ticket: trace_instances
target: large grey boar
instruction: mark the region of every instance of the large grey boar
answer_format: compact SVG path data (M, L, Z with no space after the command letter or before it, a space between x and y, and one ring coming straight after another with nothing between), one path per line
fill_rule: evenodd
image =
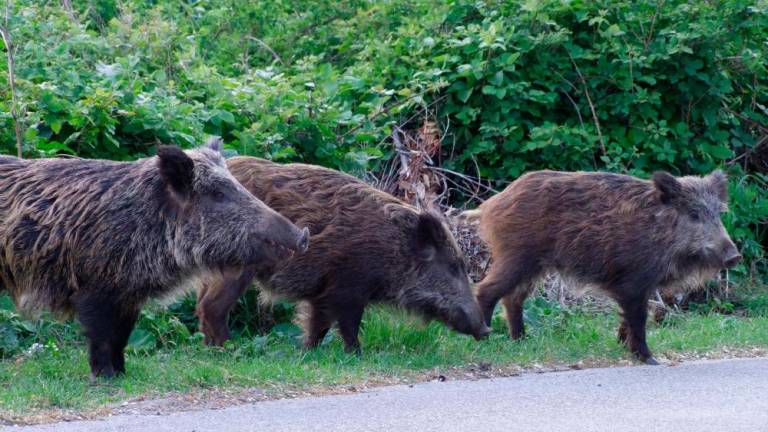
M619 329L619 339L643 362L657 364L646 343L647 300L657 288L681 285L697 285L714 276L720 269L735 266L742 258L720 221L720 214L727 210L727 181L722 172L717 171L705 177L676 177L664 172L656 172L650 182L625 175L602 173L538 171L524 175L468 215L480 219L480 235L490 245L493 261L489 273L479 285L477 297L488 325L496 303L503 297L511 338L519 338L524 334L523 304L537 278L548 271L557 271L567 280L579 285L593 287L606 293L620 305L623 319Z
M172 146L160 146L157 156L133 162L73 159L24 160L11 157L0 157L0 280L22 310L46 308L65 316L73 315L82 323L88 342L92 376L109 376L124 372L124 349L141 307L148 299L168 296L210 273L241 266L270 266L307 246L308 234L255 198L232 177L220 152L220 141L212 140L207 146L187 152Z
M462 254L446 226L434 215L419 211L390 195L380 191L351 176L325 168L301 164L281 165L255 158L240 157L228 160L230 171L251 193L296 223L310 228L312 246L307 253L294 256L267 273L248 266L205 284L198 297L198 315L207 343L219 345L229 337L226 317L237 298L256 277L265 293L273 297L302 302L305 347L313 347L319 344L336 321L347 351L359 351L358 332L365 305L377 302L393 304L415 311L430 319L438 319L460 332L481 338L491 331L483 323L481 312L471 292Z

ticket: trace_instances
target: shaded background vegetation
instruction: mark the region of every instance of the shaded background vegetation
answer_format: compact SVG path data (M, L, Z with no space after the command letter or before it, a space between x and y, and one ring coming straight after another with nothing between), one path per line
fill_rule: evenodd
M723 218L747 261L730 276L743 284L761 284L766 276L765 248L768 241L768 7L767 1L603 1L555 0L464 1L391 0L387 1L115 0L72 1L18 0L13 2L5 22L14 44L17 107L24 157L47 157L63 154L125 160L151 155L159 143L171 143L191 148L211 134L224 136L229 153L256 155L279 161L305 161L357 173L380 173L393 154L392 128L417 129L426 121L437 123L443 143L439 163L450 170L479 177L498 190L525 171L545 168L565 170L608 170L646 176L659 168L678 174L700 174L721 167L730 174L732 211ZM165 333L149 331L157 327L195 329L189 300L159 318L145 314L132 342L152 344ZM14 154L17 146L7 63L1 63L0 152ZM17 338L12 350L26 346L24 335L37 334L8 307L6 320L0 320L0 337ZM255 299L246 299L235 319L256 326L247 314ZM454 193L455 206L467 198ZM48 322L53 335L60 325Z

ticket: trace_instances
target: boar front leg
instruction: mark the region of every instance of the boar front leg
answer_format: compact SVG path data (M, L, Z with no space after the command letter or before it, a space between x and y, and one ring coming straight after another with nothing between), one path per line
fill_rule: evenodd
M635 356L640 361L650 365L656 365L660 364L654 358L646 342L646 326L648 311L647 309L648 295L641 295L635 296L619 297L618 302L621 309L622 319L619 329L619 340L624 343Z
M105 291L95 294L90 290L84 290L74 296L73 302L77 318L83 326L88 345L89 355L89 363L91 371L91 377L93 381L97 377L105 377L110 378L114 376L116 372L113 363L113 344L119 318L119 308Z
M131 333L137 320L139 313L139 308L130 308L122 312L114 328L112 339L112 366L116 374L125 374L125 358L124 351Z
M492 263L488 274L477 286L477 300L483 313L486 325L490 327L494 310L496 305L501 298L509 296L507 313L512 313L513 322L509 322L512 337L516 339L522 335L522 303L527 296L530 284L540 274L541 269L533 258L517 253L510 257L501 257Z
M255 275L255 267L251 266L241 269L232 270L223 272L220 278L207 279L198 294L196 313L200 322L199 327L204 336L204 342L211 346L221 346L231 337L228 328L228 316L238 299L250 285Z

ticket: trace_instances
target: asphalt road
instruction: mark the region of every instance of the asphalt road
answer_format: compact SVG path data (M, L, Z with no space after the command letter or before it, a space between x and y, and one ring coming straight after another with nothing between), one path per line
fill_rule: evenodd
M410 386L393 386L356 394L270 401L216 410L186 412L167 415L120 415L101 420L64 423L33 427L8 427L1 431L157 431L189 432L194 431L342 431L346 432L367 431L570 431L675 431L768 431L768 358L694 362L673 366L638 366L523 375L518 377L470 381L432 382Z

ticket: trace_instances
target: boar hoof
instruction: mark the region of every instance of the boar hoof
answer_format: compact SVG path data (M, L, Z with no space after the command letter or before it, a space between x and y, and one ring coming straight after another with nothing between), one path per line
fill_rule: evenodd
M98 385L100 379L105 379L110 380L116 376L116 374L111 368L108 370L103 370L91 373L89 382L93 386Z
M483 328L479 330L479 331L475 333L474 338L479 341L482 340L487 339L490 334L493 330L491 328L487 326L483 326Z
M656 366L661 364L653 357L649 357L644 360L644 363L647 365Z
M509 333L510 337L512 340L517 341L524 339L526 337L526 333L523 327L519 329L511 329Z
M660 363L651 355L644 355L636 353L635 356L639 361L647 365L651 365L653 366L660 365Z
M358 356L362 356L362 350L360 346L346 346L344 350L348 354L352 354Z
M204 344L210 347L218 348L223 347L225 342L230 339L228 330L223 334L216 334L220 332L213 331L208 333L204 332Z
M204 341L205 345L206 345L212 348L222 348L224 344L225 340L226 339L212 338Z

